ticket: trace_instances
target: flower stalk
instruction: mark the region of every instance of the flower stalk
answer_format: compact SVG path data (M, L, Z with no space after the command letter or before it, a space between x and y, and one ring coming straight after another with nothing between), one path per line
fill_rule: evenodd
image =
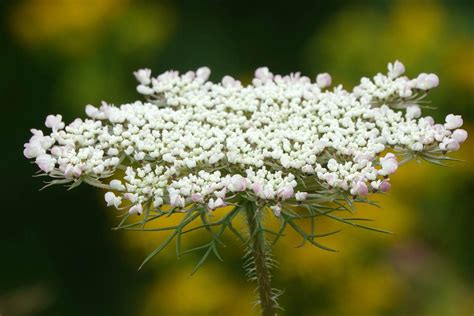
M262 313L263 316L275 316L277 306L271 285L271 274L269 262L270 261L269 254L270 249L265 242L265 234L262 228L262 212L257 207L256 202L248 202L246 208L246 216L250 239L249 252L250 250L254 263L254 276L257 282L259 297L259 301Z

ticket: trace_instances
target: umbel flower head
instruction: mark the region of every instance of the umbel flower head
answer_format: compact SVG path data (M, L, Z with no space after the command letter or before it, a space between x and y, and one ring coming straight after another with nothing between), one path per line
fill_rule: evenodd
M111 190L105 194L106 203L120 209L126 199L131 213L140 213L146 208L168 204L182 209L191 204L202 204L210 211L227 204L228 198L242 192L270 206L299 202L320 191L345 192L354 196L367 196L370 192L385 191L390 185L388 177L398 169L398 160L394 153L435 159L444 153L457 150L467 136L461 116L449 114L444 124L435 124L431 117L422 117L419 100L440 82L435 74L421 74L413 80L403 75L405 68L401 62L388 64L388 75L378 74L372 79L365 78L350 92L337 85L332 91L322 90L332 83L328 73L318 75L315 82L297 72L286 76L274 75L265 67L257 69L251 85L244 86L238 80L226 75L219 84L208 81L210 70L206 67L180 75L177 71L168 71L153 79L149 68L134 72L139 84L136 90L148 100L116 106L103 102L99 109L89 104L86 108L87 119L77 119L66 126L60 115L48 115L45 124L52 131L47 135L33 128L31 140L25 144L24 155L34 161L45 174L73 183L83 181L93 184L112 175L119 169L125 169L124 183L116 180L100 185Z
M160 251L175 237L185 233L184 227L199 217L205 229L221 226L220 234L214 233L205 253L217 252L217 239L227 228L243 240L247 239L230 224L238 213L255 214L257 223L249 222L250 239L255 228L265 231L259 214L270 213L282 220L282 227L275 235L279 238L288 224L307 241L321 248L329 249L315 241L315 232L306 233L296 224L299 219L327 216L353 226L370 228L337 216L335 212L348 210L354 200L364 202L370 194L387 191L391 188L390 178L403 162L416 157L440 164L449 157L444 154L457 150L467 137L461 116L449 114L444 122L436 124L431 116L422 116L423 98L440 83L437 75L423 73L411 79L403 75L406 67L400 62L388 63L388 73L362 79L350 92L339 85L330 90L332 79L328 73L318 74L314 80L300 74L275 75L266 67L257 69L250 85L244 85L238 80L226 75L218 84L208 81L211 71L206 67L180 74L176 71L168 71L153 78L150 69L141 69L134 74L139 83L136 90L146 99L117 106L103 102L99 107L87 105L85 109L88 118L75 120L66 126L60 115L48 115L45 124L50 130L47 134L33 128L31 139L24 146L24 156L34 160L41 172L53 178L50 184L69 184L72 188L84 182L107 190L104 200L107 204L125 212L124 220L134 214L144 214L143 224L166 214L180 212L187 213L181 224L172 228L174 234L148 258ZM234 206L221 221L210 222L208 215L225 206ZM112 178L119 171L126 173L122 180ZM136 228L138 223L125 225L123 220L119 227ZM309 212L303 218L297 210L303 208Z

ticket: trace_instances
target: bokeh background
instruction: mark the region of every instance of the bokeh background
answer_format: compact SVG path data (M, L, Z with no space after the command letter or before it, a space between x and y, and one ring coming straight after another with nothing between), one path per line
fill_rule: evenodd
M331 72L334 81L349 88L358 82L358 78L385 71L387 62L400 58L411 77L423 71L439 74L441 85L429 95L437 111L429 111L438 121L451 112L463 114L466 129L474 136L474 12L472 1L351 1L263 2L246 0L232 1L30 0L1 0L0 7L2 17L0 79L2 110L2 188L0 227L0 312L1 316L30 315L258 315L258 309L252 307L254 285L244 280L240 246L228 235L223 264L211 258L194 277L188 277L199 258L194 255L177 260L172 247L138 272L137 268L143 259L165 235L161 234L114 232L110 230L118 221L116 211L104 207L103 192L84 186L67 192L61 187L53 187L38 193L42 179L30 177L37 169L22 157L22 144L30 137L29 128L41 128L47 114L60 112L68 122L83 114L85 104L99 105L101 100L119 104L138 99L132 71L145 66L153 69L155 74L169 69L186 70L205 65L211 67L213 81L228 73L247 82L256 67L265 65L278 74L299 71L312 77L321 72ZM395 174L392 194L375 198L383 208L360 207L360 215L376 219L375 226L397 233L392 236L345 228L342 233L323 239L327 244L338 249L339 253L330 253L311 247L295 248L299 240L289 233L273 250L281 266L275 273L274 286L285 291L281 299L282 315L442 315L472 315L474 311L474 272L473 143L472 136L455 156L466 161L447 168L412 162ZM320 223L325 230L334 223Z

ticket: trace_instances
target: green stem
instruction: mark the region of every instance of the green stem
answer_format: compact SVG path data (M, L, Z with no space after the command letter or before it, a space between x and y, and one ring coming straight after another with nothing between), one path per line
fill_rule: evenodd
M268 264L268 248L265 244L265 238L261 223L262 214L260 212L257 208L254 202L249 202L246 208L246 214L250 237L251 252L254 260L255 272L260 300L260 304L263 316L276 316L276 305L272 297L271 276Z

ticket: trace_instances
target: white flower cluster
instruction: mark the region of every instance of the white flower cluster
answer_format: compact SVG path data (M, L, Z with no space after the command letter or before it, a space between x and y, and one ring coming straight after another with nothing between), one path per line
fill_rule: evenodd
M266 201L278 215L280 202L284 200L302 201L318 190L332 190L365 197L372 191L386 191L391 187L388 177L398 169L397 157L390 150L420 154L440 155L457 150L467 137L461 116L447 115L445 124L435 124L431 117L421 117L421 109L417 102L430 90L440 83L436 74L421 74L413 80L403 75L405 68L401 62L388 64L388 75L378 74L372 79L365 78L350 92L338 86L331 91L324 89L331 85L331 76L326 73L317 75L315 83L298 73L282 76L273 74L265 67L257 69L251 85L245 85L226 75L219 84L208 81L210 70L206 67L180 75L177 71L168 71L153 79L149 68L134 72L139 84L136 90L147 97L146 104L139 101L117 107L104 103L98 108L88 104L86 112L90 119L77 119L67 126L62 121L61 115L48 115L45 125L52 130L46 137L40 130L32 130L33 136L25 145L24 156L33 159L41 170L53 177L77 181L83 179L92 184L111 176L119 169L125 169L124 185L117 179L101 186L111 189L105 196L106 203L119 208L126 203L130 213L141 213L145 207L167 204L181 208L192 203L202 203L210 210L226 205L226 201L241 192Z

